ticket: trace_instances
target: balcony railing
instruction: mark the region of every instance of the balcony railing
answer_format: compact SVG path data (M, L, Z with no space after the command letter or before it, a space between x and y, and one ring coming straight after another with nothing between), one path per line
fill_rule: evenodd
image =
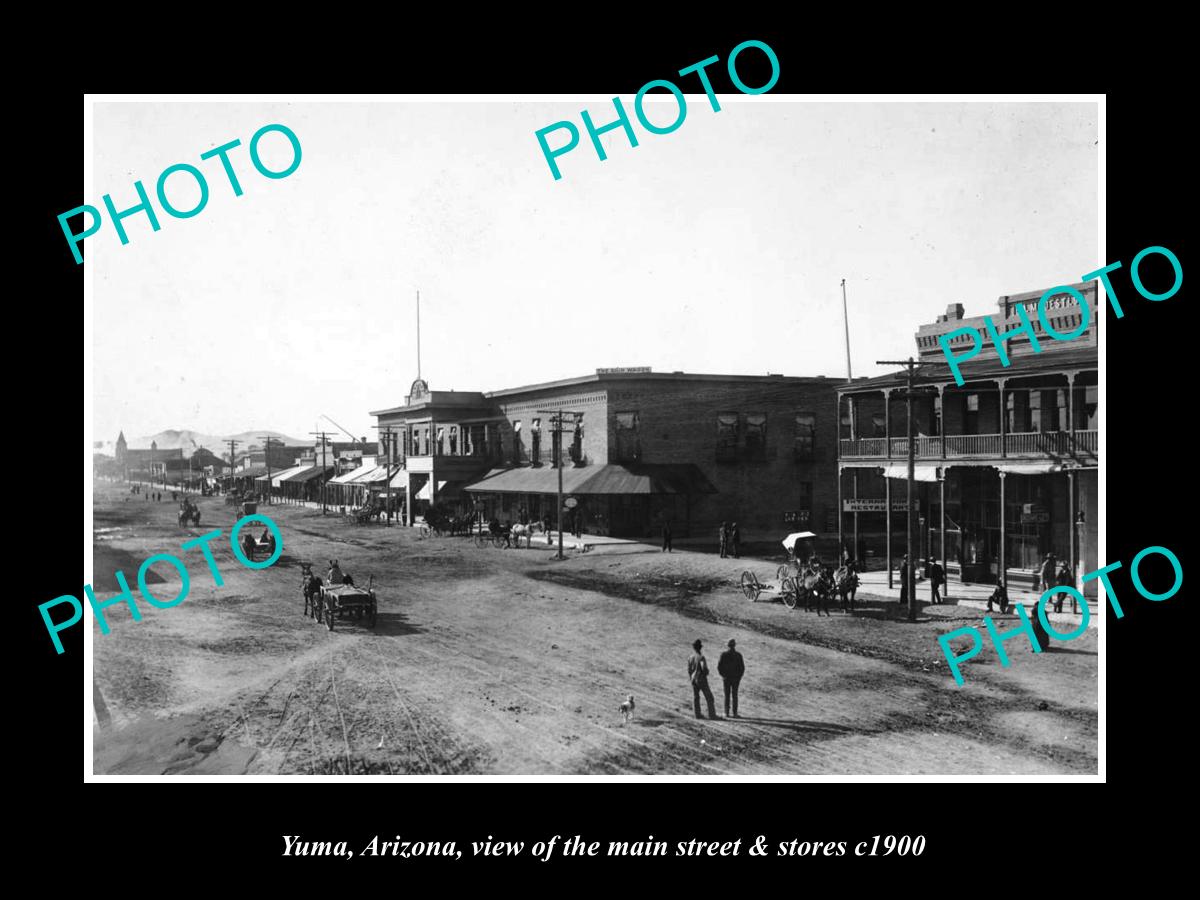
M1025 433L930 436L914 437L914 452L917 459L928 460L974 458L1026 458L1047 459L1070 458L1093 461L1098 451L1098 432L1094 430L1069 432L1029 432ZM902 459L907 457L908 443L907 437L895 437L889 440L885 438L844 439L839 441L841 459Z

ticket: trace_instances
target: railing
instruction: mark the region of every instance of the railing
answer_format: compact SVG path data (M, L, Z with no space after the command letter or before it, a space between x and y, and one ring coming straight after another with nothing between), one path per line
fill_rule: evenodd
M1098 433L1093 430L1069 432L1022 432L1003 435L995 434L928 436L914 437L915 458L926 460L989 457L1032 458L1095 457L1098 451ZM909 440L905 437L892 437L890 442L884 438L843 439L839 441L840 458L904 459L907 455Z

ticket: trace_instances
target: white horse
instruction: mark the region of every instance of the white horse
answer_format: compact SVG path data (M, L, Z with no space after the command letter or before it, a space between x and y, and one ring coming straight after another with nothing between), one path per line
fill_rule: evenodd
M521 539L525 538L527 548L531 547L532 537L536 534L541 534L544 530L541 522L532 522L528 525L514 524L511 529L511 537L515 548L519 549Z

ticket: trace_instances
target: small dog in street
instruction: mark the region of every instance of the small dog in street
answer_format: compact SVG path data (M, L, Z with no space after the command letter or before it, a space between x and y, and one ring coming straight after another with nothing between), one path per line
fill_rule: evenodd
M635 707L634 697L631 693L624 702L620 704L619 710L622 715L624 724L628 723L632 720Z

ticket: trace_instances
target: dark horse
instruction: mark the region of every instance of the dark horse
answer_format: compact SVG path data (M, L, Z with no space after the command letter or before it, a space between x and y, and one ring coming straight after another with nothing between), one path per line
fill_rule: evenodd
M819 565L802 570L795 579L798 588L804 599L806 611L810 609L815 598L818 617L823 609L827 617L830 615L828 603L830 595L833 591L833 579L827 567Z
M855 563L852 559L839 568L833 575L834 591L838 596L842 610L853 610L857 591L860 581Z

